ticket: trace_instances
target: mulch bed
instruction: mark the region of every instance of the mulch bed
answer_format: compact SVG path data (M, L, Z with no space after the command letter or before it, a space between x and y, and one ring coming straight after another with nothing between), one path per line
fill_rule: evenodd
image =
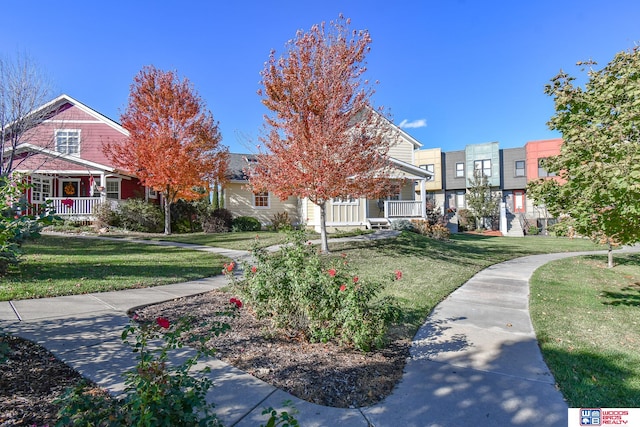
M367 353L332 343L309 343L297 336L272 328L267 320L257 320L249 308L243 307L235 317L223 319L232 327L228 333L209 339L206 346L216 349L216 356L226 362L304 400L322 405L345 408L369 406L387 397L401 378L409 351L410 340L396 339L385 348ZM82 377L47 350L36 344L16 337L0 336L0 340L10 344L8 360L0 365L0 427L54 425L59 407L52 402L63 395L65 390L82 382ZM185 316L196 316L196 322L215 319L215 315L229 307L230 294L219 291L212 292L145 307L137 311L141 320L153 321L161 316L173 321ZM193 333L203 332L194 327Z

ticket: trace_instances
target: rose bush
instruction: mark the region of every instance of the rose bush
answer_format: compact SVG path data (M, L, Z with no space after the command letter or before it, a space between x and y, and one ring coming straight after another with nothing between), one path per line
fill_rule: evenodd
M388 277L378 281L364 280L355 274L345 255L340 257L321 256L314 247L308 243L303 231L291 231L287 236L287 242L275 253L270 253L256 246L252 250L255 265L245 265L241 276L233 275L233 269L223 268L223 273L227 275L234 288L255 311L258 316L270 318L275 326L287 329L313 342L324 342L335 339L340 343L353 346L365 351L382 346L389 324L398 317L400 311L392 298L380 298L381 291L390 283L401 278L401 272L390 273Z

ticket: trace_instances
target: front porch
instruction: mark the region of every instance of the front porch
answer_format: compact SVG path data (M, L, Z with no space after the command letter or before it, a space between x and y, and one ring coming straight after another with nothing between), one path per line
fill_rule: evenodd
M390 228L391 221L398 219L421 219L425 218L425 207L423 201L401 200L385 200L380 210L381 216L367 218L367 228L372 229L386 229Z
M98 205L107 201L105 197L55 197L47 199L51 202L51 206L54 210L56 215L62 219L77 222L90 222L94 220L94 214L95 210Z

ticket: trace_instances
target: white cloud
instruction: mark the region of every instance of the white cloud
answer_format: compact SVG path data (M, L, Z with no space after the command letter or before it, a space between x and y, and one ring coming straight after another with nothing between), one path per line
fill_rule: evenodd
M398 127L403 128L419 128L426 127L427 125L427 120L425 119L419 119L411 121L404 119L398 126Z

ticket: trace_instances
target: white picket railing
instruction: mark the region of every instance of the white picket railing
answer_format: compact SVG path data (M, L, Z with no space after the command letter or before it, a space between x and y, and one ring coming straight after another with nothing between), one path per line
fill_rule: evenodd
M77 198L55 197L48 199L52 202L51 204L56 213L56 215L64 219L79 220L87 221L92 220L92 217L95 207L103 201L100 197L87 197Z
M384 202L384 214L385 218L419 218L423 217L423 206L421 201L390 201L388 200Z

